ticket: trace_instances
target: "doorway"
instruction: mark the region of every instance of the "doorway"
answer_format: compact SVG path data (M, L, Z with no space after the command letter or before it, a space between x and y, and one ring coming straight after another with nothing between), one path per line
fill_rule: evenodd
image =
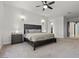
M67 22L67 37L73 38L74 37L79 37L79 22Z

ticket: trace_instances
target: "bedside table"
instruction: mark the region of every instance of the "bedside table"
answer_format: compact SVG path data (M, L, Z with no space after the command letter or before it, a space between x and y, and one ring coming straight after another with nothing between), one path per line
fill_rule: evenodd
M21 34L11 34L11 44L14 44L23 42L23 35Z

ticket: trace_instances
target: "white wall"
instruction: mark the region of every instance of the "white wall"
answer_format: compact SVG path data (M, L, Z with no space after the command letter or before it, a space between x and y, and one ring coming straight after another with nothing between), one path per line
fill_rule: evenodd
M3 28L2 30L3 26L1 25L3 25L2 21L3 23L3 19L4 11L3 2L0 2L0 49L2 46L2 36Z
M11 42L11 33L15 31L16 31L16 27L17 23L19 26L19 30L22 34L24 31L23 32L24 29L23 25L24 23L29 24L34 24L41 25L41 20L44 19L46 20L47 18L45 17L43 17L37 14L35 14L29 11L14 7L9 5L5 3L4 2L3 7L0 8L0 29L1 35L0 33L2 44L10 44ZM53 19L54 18L50 19L53 21L54 25L54 32L56 37L61 37L59 38L63 37L63 33L64 29L63 30L63 25L64 21L63 23L63 17L59 17L55 18ZM22 21L19 16L21 15L24 15L26 17L25 21ZM49 30L48 23L49 25L48 21L47 19L47 21L46 30L47 28L46 32L47 31Z
M53 26L54 30L53 29L55 36L55 37L59 38L63 38L64 36L64 20L62 15L61 17L53 18L52 17L51 22L53 22Z
M11 33L15 31L16 31L16 26L18 23L19 29L19 30L22 34L24 31L23 32L24 28L23 26L24 22L26 24L34 24L41 25L41 21L42 19L46 19L46 18L41 16L37 14L35 14L29 11L18 8L16 8L5 3L4 6L4 13L5 13L2 21L0 25L1 25L2 33L1 35L2 37L3 44L10 44L11 42ZM26 17L25 21L22 21L19 16L21 15L24 15Z

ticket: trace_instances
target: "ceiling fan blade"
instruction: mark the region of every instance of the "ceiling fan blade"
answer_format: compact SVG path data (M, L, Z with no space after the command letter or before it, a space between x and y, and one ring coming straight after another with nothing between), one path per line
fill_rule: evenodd
M54 9L52 7L48 6L49 9Z
M41 5L37 6L35 7L41 7L39 6Z
M42 1L42 2L44 6L44 1Z
M39 5L35 7L40 7L44 5Z
M54 1L50 2L49 1L48 5L54 4L56 2Z
M43 11L45 11L45 8L43 8Z

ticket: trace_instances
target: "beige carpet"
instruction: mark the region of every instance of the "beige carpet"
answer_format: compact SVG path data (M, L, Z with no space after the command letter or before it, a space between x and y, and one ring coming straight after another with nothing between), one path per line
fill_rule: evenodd
M69 57L74 58L75 56L75 58L79 57L79 39L57 39L57 43L53 43L48 45L37 48L36 51L33 51L33 48L28 44L26 42L18 44L11 45L3 47L2 51L0 53L0 57L9 58L71 58Z

